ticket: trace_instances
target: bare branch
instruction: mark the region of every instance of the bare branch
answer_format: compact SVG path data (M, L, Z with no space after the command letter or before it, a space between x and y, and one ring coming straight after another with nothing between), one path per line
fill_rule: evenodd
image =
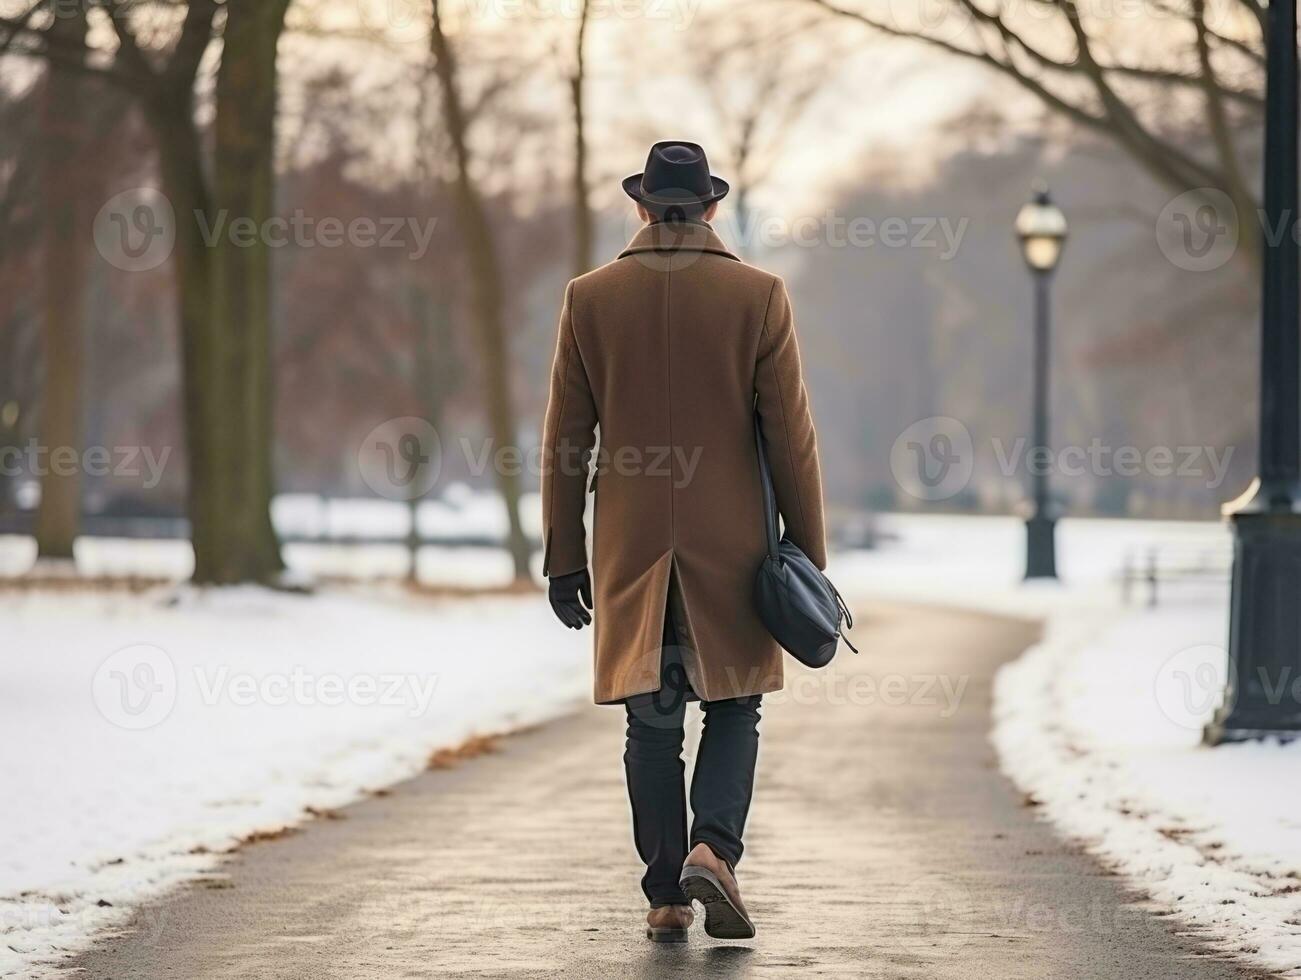
M823 8L829 13L852 20L890 36L913 39L951 54L991 66L1007 76L1035 95L1049 107L1075 121L1094 128L1105 129L1107 125L1106 117L1091 112L1066 100L1048 88L1039 80L1023 72L1012 62L999 59L987 51L972 50L934 36L910 32L879 21L860 12L840 7L827 0L802 0L802 2Z
M109 21L113 28L118 42L118 59L122 61L129 72L139 78L153 79L157 74L142 50L131 27L126 21L126 8L114 2L105 7Z
M1105 69L1097 62L1074 0L1057 0L1076 39L1078 56L1082 72L1092 82L1113 131L1123 144L1127 146L1138 161L1167 184L1184 189L1207 185L1221 186L1225 176L1216 172L1170 142L1159 137L1140 121L1130 106L1121 99L1107 79Z
M220 4L215 0L190 0L180 35L164 70L167 81L172 84L191 86L197 74L201 60L211 40L214 19ZM282 11L288 0L275 0Z
M1215 82L1215 71L1212 63L1209 36L1205 18L1206 7L1205 0L1192 0L1194 22L1197 28L1196 44L1202 79L1208 125L1224 176L1228 192L1241 216L1255 213L1256 202L1243 176L1231 129L1219 87ZM1242 236L1248 248L1258 248L1258 239L1253 235Z
M1072 60L1058 60L1030 43L997 14L987 11L972 0L952 0L982 31L987 41L984 48L968 47L924 32L903 29L828 0L802 0L837 16L851 19L890 36L912 38L945 52L990 66L1036 96L1046 106L1073 121L1108 134L1128 150L1132 157L1164 184L1182 190L1202 186L1242 188L1242 182L1200 160L1147 125L1113 87L1111 77L1136 79L1160 84L1197 89L1222 107L1227 100L1256 108L1261 104L1259 95L1225 88L1214 73L1185 74L1181 72L1101 63L1073 0L1047 0L1063 13L1075 42L1076 54ZM1083 78L1090 84L1092 98L1085 100L1069 97L1048 84L1053 76Z

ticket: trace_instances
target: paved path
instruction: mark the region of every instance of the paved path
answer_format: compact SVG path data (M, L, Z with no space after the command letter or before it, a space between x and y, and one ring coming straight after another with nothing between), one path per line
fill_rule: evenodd
M867 607L857 634L864 655L842 654L830 674L806 676L783 703L766 705L758 789L741 878L759 932L756 941L731 945L711 941L697 927L687 947L652 947L640 934L641 905L621 767L622 733L619 712L596 708L503 742L501 752L421 777L281 840L252 846L232 859L218 880L192 885L137 917L138 930L100 945L75 963L93 980L302 978L312 980L418 977L791 977L1174 978L1189 980L1254 976L1209 954L1137 905L1090 860L1059 842L1000 774L986 736L992 671L1035 639L1030 625L968 614L903 607ZM948 713L943 682L951 695L966 678L958 709Z

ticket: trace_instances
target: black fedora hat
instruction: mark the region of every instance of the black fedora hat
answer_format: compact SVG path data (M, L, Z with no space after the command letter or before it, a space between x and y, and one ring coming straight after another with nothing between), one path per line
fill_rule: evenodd
M696 209L705 207L723 198L731 188L727 182L710 174L706 154L699 144L682 141L659 141L650 148L644 172L629 176L622 181L623 188L629 196L653 211L660 211L676 207Z

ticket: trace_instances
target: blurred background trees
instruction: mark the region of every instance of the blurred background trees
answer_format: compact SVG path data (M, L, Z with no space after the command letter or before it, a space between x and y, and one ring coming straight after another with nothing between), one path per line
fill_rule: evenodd
M1028 5L978 3L974 0L925 0L916 4L879 6L833 0L796 0L836 18L861 24L880 35L918 40L950 56L990 67L1078 128L1103 133L1125 151L1146 174L1174 193L1213 188L1228 195L1238 216L1254 216L1259 205L1258 166L1244 166L1244 143L1258 139L1262 121L1265 5L1257 0L1178 0L1148 4L1096 7L1070 0L1038 0ZM1251 264L1259 263L1259 238L1243 234L1241 256Z
M1216 213L1249 229L1256 218L1261 81L1259 9L1252 0L1174 0L1102 12L1055 0L1003 7L966 0L708 0L697 5L388 0L0 0L0 451L42 446L174 449L157 486L120 472L37 475L9 464L0 473L0 530L36 534L42 556L69 558L75 536L108 517L188 518L198 582L277 581L283 563L271 515L276 494L372 495L357 466L362 439L386 418L424 417L441 437L439 493L462 482L498 501L501 543L516 579L530 575L535 448L564 281L613 257L635 226L617 180L640 167L652 139L697 139L734 188L717 226L740 252L786 277L794 297L823 442L829 500L840 514L923 506L898 488L888 465L893 439L916 418L945 414L963 421L978 447L973 481L947 508L1006 512L1021 500L1021 475L1006 472L992 446L1010 445L1028 429L1029 289L1010 226L1034 179L1047 178L1073 227L1059 275L1054 419L1059 443L1231 449L1226 479L1088 474L1056 484L1073 514L1211 517L1253 471L1254 235L1235 228L1240 246L1213 268L1188 268L1161 239L1161 216L1176 195L1222 192L1234 206ZM128 271L109 261L97 231L119 193L158 187L171 205L175 243L164 263ZM903 242L847 243L846 223L903 221ZM402 222L390 244L345 233L331 245L325 227ZM268 236L277 218L305 230ZM415 505L407 545L420 547Z

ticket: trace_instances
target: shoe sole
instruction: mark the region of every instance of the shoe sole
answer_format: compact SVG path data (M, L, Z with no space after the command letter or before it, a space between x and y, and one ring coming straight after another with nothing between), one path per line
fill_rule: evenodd
M653 942L660 943L680 944L688 942L688 929L679 927L652 927L648 926L646 932L647 938Z
M745 914L728 897L719 880L712 872L703 867L688 865L684 869L679 883L687 896L703 905L705 912L705 931L711 938L728 939L750 939L756 935L755 927Z

